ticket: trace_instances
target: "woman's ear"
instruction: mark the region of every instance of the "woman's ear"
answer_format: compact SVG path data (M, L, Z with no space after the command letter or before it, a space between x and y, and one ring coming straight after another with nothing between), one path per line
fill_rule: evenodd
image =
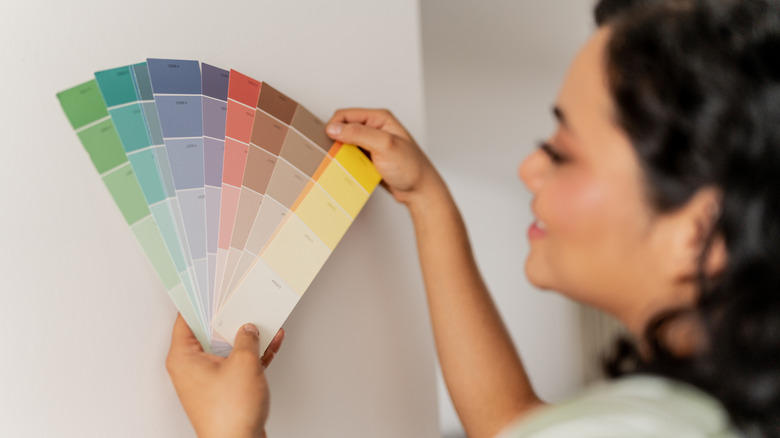
M698 278L700 265L704 270L704 274L709 278L717 275L725 268L727 257L725 243L722 236L714 229L720 213L721 199L720 191L711 187L706 187L698 190L682 208L673 214L675 225L675 233L673 245L676 256L674 261L677 265L677 276L680 280Z

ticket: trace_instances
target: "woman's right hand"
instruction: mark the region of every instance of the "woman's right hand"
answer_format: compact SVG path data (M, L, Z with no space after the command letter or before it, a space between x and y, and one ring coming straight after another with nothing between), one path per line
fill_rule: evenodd
M410 208L418 204L425 204L424 200L437 191L446 190L442 180L430 161L411 136L395 117L388 110L364 109L343 109L337 111L328 123L326 130L331 139L344 143L357 145L370 153L370 157L383 180L383 184L398 201L404 203Z

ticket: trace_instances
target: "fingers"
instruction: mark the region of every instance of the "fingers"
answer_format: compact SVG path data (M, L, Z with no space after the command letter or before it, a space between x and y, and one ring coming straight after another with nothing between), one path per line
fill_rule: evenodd
M174 324L172 335L171 344L168 355L166 359L166 367L169 373L172 377L177 374L177 370L181 368L182 358L186 357L191 353L203 352L202 347L187 324L183 317L179 314Z
M353 144L362 147L372 153L385 153L394 145L397 140L396 136L388 132L362 124L356 123L352 123L344 124L336 123L327 125L326 133L333 139L348 144Z
M263 366L267 368L270 364L275 356L278 352L285 337L285 333L284 329L280 329L275 336L269 345L262 358Z
M395 135L403 137L407 137L410 135L390 111L383 109L373 109L352 108L337 110L327 125L361 124L375 129L382 130Z
M331 138L337 138L332 135L339 135L338 130L347 125L361 125L381 131L403 138L409 138L411 137L404 127L388 110L380 109L348 108L336 111L328 122L327 131Z
M256 357L259 356L259 347L260 341L258 328L253 324L246 324L241 328L239 329L235 339L233 351L240 351L242 350L252 352Z

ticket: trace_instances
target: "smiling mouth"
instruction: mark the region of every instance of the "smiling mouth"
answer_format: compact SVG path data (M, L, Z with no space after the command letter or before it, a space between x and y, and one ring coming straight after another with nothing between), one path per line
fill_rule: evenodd
M531 225L528 230L528 236L529 240L533 240L538 239L545 237L547 233L546 226L542 220L536 219Z

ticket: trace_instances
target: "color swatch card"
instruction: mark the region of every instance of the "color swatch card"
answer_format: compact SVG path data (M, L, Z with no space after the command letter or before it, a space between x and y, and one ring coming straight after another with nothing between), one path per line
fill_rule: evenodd
M144 63L131 66L126 66L96 73L95 77L119 136L122 146L135 173L147 203L159 227L169 252L191 300L196 303L197 296L191 259L185 252L170 200L170 187L166 188L156 155L162 146L153 144L152 136L147 125L147 117L142 105L141 97L151 98L151 91L147 80L137 81L137 77L144 79L149 77ZM159 137L156 142L163 143Z
M182 214L186 236L195 271L199 292L200 306L204 315L211 315L209 290L206 223L205 178L203 128L202 82L199 61L147 59L154 97L169 163L172 171L174 186Z
M296 102L265 83L261 87L255 112L251 138L244 171L243 183L239 200L237 216L242 222L236 220L223 282L223 291L232 291L240 279L246 272L282 219L288 212L326 155L331 142L324 134L324 125Z
M220 211L220 229L218 241L217 263L215 283L217 308L221 306L228 291L226 282L230 281L234 268L231 266L229 275L225 276L231 252L231 245L241 194L245 195L243 205L251 201L251 193L242 190L244 175L255 114L255 107L259 96L262 83L231 69L229 85L225 141L223 161L222 197ZM256 201L258 206L262 199L262 194L258 194L260 199Z
M152 215L140 184L124 150L120 138L95 80L91 80L57 94L66 115L125 220L140 244L175 305L206 350L210 350L208 338L199 318L197 309L187 292L155 219Z
M61 105L103 181L173 301L207 352L226 355L238 328L249 321L260 327L264 350L316 276L381 179L372 164L359 147L332 143L324 133L324 124L307 109L273 87L233 70L225 70L193 60L150 59L141 63L96 72L95 79L57 94Z

